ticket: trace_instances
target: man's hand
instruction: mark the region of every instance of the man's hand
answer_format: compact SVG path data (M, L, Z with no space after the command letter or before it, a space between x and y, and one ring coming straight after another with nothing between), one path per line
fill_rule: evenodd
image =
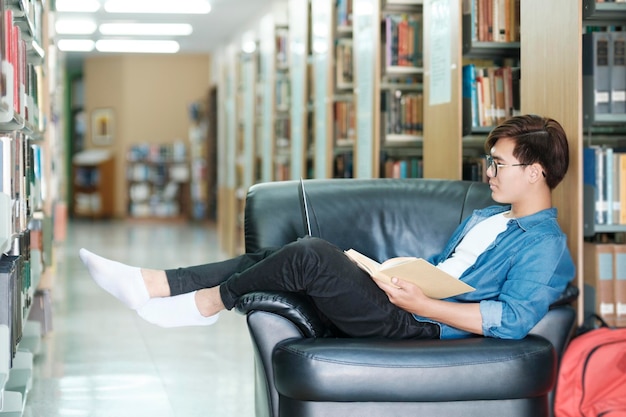
M433 300L425 295L423 291L416 285L410 282L394 277L393 276L391 284L379 280L375 280L376 284L386 293L391 303L408 312L419 315L424 316L424 306Z
M386 293L391 303L408 312L473 333L483 335L482 324L482 319L479 302L465 303L460 303L440 300L431 298L425 295L421 289L415 284L393 277L391 283L383 282L379 280L375 280L376 284Z

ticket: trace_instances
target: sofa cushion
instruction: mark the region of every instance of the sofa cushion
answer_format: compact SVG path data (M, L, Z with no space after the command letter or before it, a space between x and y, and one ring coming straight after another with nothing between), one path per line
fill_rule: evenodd
M406 341L347 339L307 339L287 340L276 347L273 356L273 364L277 391L283 396L299 400L316 401L341 401L430 402L513 399L545 396L553 387L557 363L554 348L546 339L536 336L530 336L522 341L479 338L446 341L442 340Z

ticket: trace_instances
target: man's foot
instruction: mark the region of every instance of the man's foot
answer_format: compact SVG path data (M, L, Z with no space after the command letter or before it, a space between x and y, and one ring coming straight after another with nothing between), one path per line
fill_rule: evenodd
M152 298L137 310L138 315L148 322L164 328L190 326L207 326L215 323L218 319L219 313L206 317L201 314L196 305L196 291L192 292L170 297Z
M127 265L101 257L83 248L79 252L79 256L87 268L91 276L98 285L115 297L131 309L137 309L146 303L151 298L144 283L143 277L140 268Z

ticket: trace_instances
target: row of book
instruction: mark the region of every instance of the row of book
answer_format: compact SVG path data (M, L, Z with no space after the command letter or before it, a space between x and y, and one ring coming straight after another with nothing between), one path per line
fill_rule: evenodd
M163 184L171 181L181 183L188 182L190 177L189 167L186 163L180 162L174 163L153 163L149 164L141 163L134 163L128 166L127 171L127 180L133 182L150 182L156 184ZM95 175L99 175L96 168L91 171L96 171Z
M337 26L340 27L352 27L352 0L337 0L335 9Z
M282 73L277 75L276 79L275 90L275 106L278 111L289 111L291 92L290 85L290 81L288 75Z
M423 160L421 156L409 156L407 157L387 157L383 162L383 169L384 177L389 178L423 178ZM468 181L483 182L487 182L486 169L486 162L484 158L480 157L468 157L463 160L462 171L462 179Z
M611 326L626 326L626 244L585 242L584 247L584 280L587 285L595 289L595 296L593 300L594 312L600 315Z
M594 212L595 224L599 225L626 224L626 148L622 149L605 146L589 146L583 148L583 182L593 189Z
M289 33L287 28L278 28L276 31L275 41L276 53L276 63L279 68L285 67L288 65L289 57L288 49L289 45Z
M5 9L0 24L3 30L1 53L3 60L1 90L0 92L9 108L0 114L0 123L15 122L22 127L26 126L32 130L41 130L40 124L44 122L41 117L39 105L41 92L39 86L42 68L29 62L28 55L35 45L32 40L26 41L26 35L22 33L21 27L14 22L14 12L10 9Z
M350 146L354 144L356 134L355 127L355 109L353 101L335 101L333 104L333 130L336 146Z
M10 352L8 364L1 364L0 369L6 369L12 367L12 360L16 353L18 345L22 337L23 329L27 313L32 303L34 293L31 278L30 255L30 232L26 230L16 238L17 243L16 255L0 254L0 324L9 327L9 346L0 346L0 350Z
M583 34L583 103L584 119L586 123L603 122L603 115L616 115L626 117L626 31L595 31Z
M383 161L383 173L385 178L423 178L423 160L421 156L411 156L407 157L397 158L391 157Z
M40 146L30 143L26 136L20 133L0 136L0 192L6 197L2 200L10 207L2 209L0 222L7 225L9 235L16 234L26 229L30 218L33 211L41 208L43 197L42 193L43 173L41 166L42 151Z
M347 151L349 152L341 152L335 155L333 162L333 178L353 178L354 172L354 156L353 152Z
M463 180L479 182L487 182L488 180L486 172L487 169L486 160L484 157L464 157L462 165L462 178Z
M336 52L335 73L335 85L338 90L351 90L353 87L354 76L353 65L353 45L351 39L342 38L338 40L335 48Z
M462 74L463 82L462 90L464 99L469 97L471 117L471 127L477 127L494 126L520 112L520 101L519 68L507 66L499 67L480 67L475 64L471 63L463 66Z
M405 67L422 67L423 63L422 32L422 18L421 14L389 14L384 17L385 33L385 63L387 67L392 67L396 66Z
M414 92L399 90L387 90L382 93L381 105L383 114L384 126L384 131L387 135L387 141L391 140L394 135L421 135L423 128L423 94L419 92Z
M187 157L187 144L183 141L174 141L176 142L163 144L159 143L141 143L132 145L127 152L127 161L162 162L186 161Z
M520 42L520 0L468 0L470 4L472 40L482 42Z

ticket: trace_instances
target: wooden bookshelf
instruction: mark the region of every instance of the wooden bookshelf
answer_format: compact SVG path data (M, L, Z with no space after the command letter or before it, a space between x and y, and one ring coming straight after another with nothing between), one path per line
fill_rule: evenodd
M312 5L310 0L290 0L288 6L289 13L288 58L289 65L290 101L289 111L291 156L290 161L290 179L308 178L309 145L311 140L311 127L309 106L310 96L309 75L311 12Z
M169 220L185 220L190 218L191 205L190 184L191 175L190 168L190 156L187 144L181 141L166 144L158 143L132 145L127 154L126 164L128 188L128 215L130 219Z
M22 416L33 376L32 369L34 356L40 352L42 331L39 322L32 321L30 313L43 272L49 273L53 259L43 255L50 253L53 238L43 229L52 222L51 208L57 197L59 181L53 163L55 142L52 130L55 126L54 118L50 117L51 107L50 94L55 91L56 81L50 68L58 64L54 61L47 65L48 40L47 23L49 10L47 2L38 0L7 0L0 3L0 14L3 30L0 34L0 52L2 56L0 94L0 239L0 334L0 415ZM62 167L62 162L55 159L54 164Z
M93 149L80 152L74 155L72 162L72 174L73 196L72 211L74 218L88 218L95 219L112 217L114 208L114 176L115 162L112 154L106 150Z

